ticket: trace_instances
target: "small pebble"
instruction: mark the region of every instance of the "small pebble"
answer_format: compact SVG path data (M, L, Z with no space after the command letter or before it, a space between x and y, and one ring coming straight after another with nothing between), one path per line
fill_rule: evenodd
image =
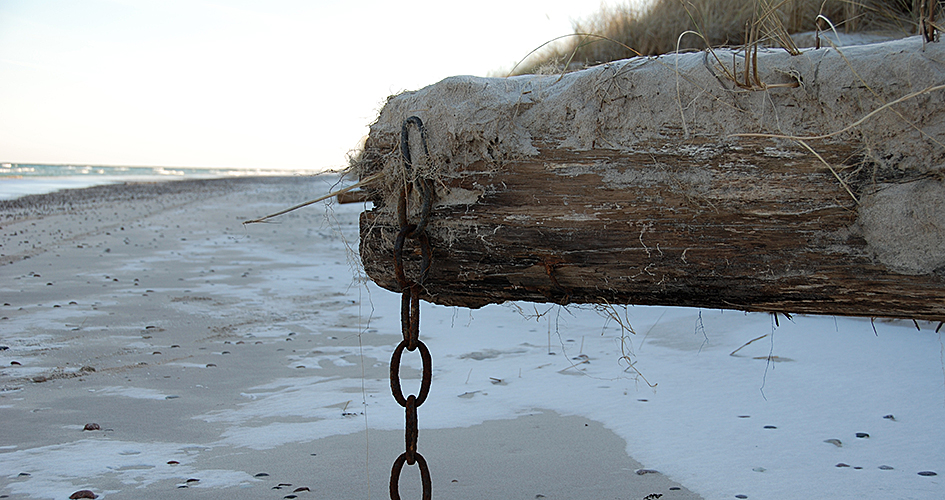
M841 463L836 464L836 466L834 467L841 468L850 467L850 465L846 464L841 462Z
M679 487L670 487L669 490L673 491L677 491L682 489Z
M762 428L766 429L777 429L777 427L772 425L767 425Z
M896 419L895 416L891 414L887 414L882 418L887 419L893 421L897 420Z
M196 478L190 478L186 480L186 483L190 483L199 482L200 480Z
M269 475L268 473L262 472L254 475L254 477L268 477Z
M659 474L659 472L655 470L651 469L638 469L634 472L638 475L655 474Z
M924 476L937 476L937 473L932 471L922 471L917 473L919 474L917 475Z
M80 490L75 492L69 497L71 500L82 499L95 499L99 496L88 490Z
M842 443L839 439L835 439L831 438L833 439L828 439L823 441L826 443L832 444L838 447L842 447Z
M282 497L285 499L293 499L298 498L297 495L292 494Z
M306 487L299 487L294 490L295 493L305 491L311 491L310 488Z
M167 462L168 465L179 465L180 462L179 462L175 460L172 460Z
M99 424L95 423L89 423L84 425L83 431L94 431L101 430L101 428Z
M735 498L742 499L747 499L748 497L748 496L743 494L742 494L735 495Z
M217 365L213 363L209 363L205 366L209 368L212 367L216 367Z
M880 465L878 468L881 470L893 470L895 469L891 466L885 465Z
M857 438L868 438L871 436L867 433L859 432L855 434Z

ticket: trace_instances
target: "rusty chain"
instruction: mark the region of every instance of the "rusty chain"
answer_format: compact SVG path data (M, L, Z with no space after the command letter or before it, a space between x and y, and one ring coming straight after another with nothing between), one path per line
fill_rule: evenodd
M429 221L434 191L432 181L419 177L411 183L409 179L413 168L409 140L409 127L412 123L419 132L424 155L428 155L423 123L419 117L411 116L403 122L401 133L401 152L405 174L408 179L401 190L398 202L397 213L400 229L394 243L394 264L395 274L402 293L401 310L401 324L403 339L393 352L390 365L390 378L393 397L405 410L405 451L393 463L390 480L390 496L392 500L400 500L399 480L404 464L419 465L423 500L431 499L431 479L427 462L417 450L418 428L417 408L422 405L428 396L432 377L431 356L425 344L419 340L419 296L430 268L432 251L425 229ZM404 397L399 378L401 358L405 349L412 352L419 348L422 362L422 373L419 394ZM404 270L404 245L407 239L417 239L421 256L420 271L417 281L409 281ZM408 199L415 188L421 200L420 217L416 225L408 222Z

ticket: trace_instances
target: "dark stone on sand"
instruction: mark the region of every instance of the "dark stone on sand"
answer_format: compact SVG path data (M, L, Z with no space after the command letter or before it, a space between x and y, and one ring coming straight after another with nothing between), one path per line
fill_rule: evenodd
M859 432L855 434L857 438L868 438L871 436L867 433Z
M4 351L9 349L9 347L8 346L4 346L0 345L0 351Z
M762 428L766 429L777 429L777 427L772 425L767 425Z
M882 465L878 466L878 469L883 470L893 470L895 469L891 466L885 465Z
M651 469L638 469L634 472L638 475L655 474L659 474L659 471Z
M261 472L256 474L253 476L258 478L261 477L268 477L269 475L270 474L263 472Z
M850 467L850 465L841 462L841 463L836 464L835 468L836 467L839 468L843 468Z
M921 471L917 474L921 476L926 476L928 477L933 476L937 476L937 473L932 471Z
M70 495L69 499L73 500L80 499L95 499L99 496L88 490L81 490L75 492L71 495Z
M99 424L95 423L89 423L84 425L83 431L94 431L101 430L101 428Z
M882 417L885 419L886 419L894 421L896 420L895 416L892 414L888 414Z
M748 496L743 494L742 494L735 495L735 498L742 499L747 499L748 497Z

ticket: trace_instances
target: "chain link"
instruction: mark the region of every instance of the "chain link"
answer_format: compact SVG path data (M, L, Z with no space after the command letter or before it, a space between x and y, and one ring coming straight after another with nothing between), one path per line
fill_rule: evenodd
M425 460L417 450L418 430L417 408L423 404L429 393L432 376L432 363L429 351L419 337L420 308L419 299L423 284L429 273L432 257L432 250L425 230L430 218L434 191L432 182L424 178L418 178L411 183L406 181L398 199L397 214L400 227L394 246L394 264L395 274L402 293L401 306L401 324L403 339L393 352L390 365L391 390L394 398L405 410L405 451L395 461L391 471L390 486L390 496L392 500L400 500L399 480L404 464L419 466L421 476L422 498L427 500L431 499L431 481L429 469ZM404 396L399 377L401 360L404 350L412 352L419 348L422 362L421 386L418 395ZM419 132L424 155L428 157L428 152L423 124L419 117L411 116L402 123L401 150L405 174L409 180L413 168L409 140L409 125L413 124ZM404 246L407 239L415 239L419 243L421 259L419 276L416 282L407 278L403 265ZM416 224L409 224L407 205L412 189L416 189L421 200L420 219Z

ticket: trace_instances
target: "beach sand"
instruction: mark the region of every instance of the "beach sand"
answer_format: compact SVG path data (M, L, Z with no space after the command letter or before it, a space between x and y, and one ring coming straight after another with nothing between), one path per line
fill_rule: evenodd
M18 199L0 205L0 498L67 498L74 492L87 489L105 498L236 498L387 498L390 465L403 450L403 412L386 389L389 355L398 341L397 295L366 285L357 271L358 205L317 205L260 225L241 223L329 192L336 176L185 181L143 185L114 185ZM537 407L514 418L467 425L467 420L445 425L432 398L419 409L419 449L430 465L434 498L605 499L693 499L698 495L627 456L625 440L598 422ZM402 498L419 497L418 468L407 466L401 481ZM447 387L434 375L433 391L463 397L463 387Z

